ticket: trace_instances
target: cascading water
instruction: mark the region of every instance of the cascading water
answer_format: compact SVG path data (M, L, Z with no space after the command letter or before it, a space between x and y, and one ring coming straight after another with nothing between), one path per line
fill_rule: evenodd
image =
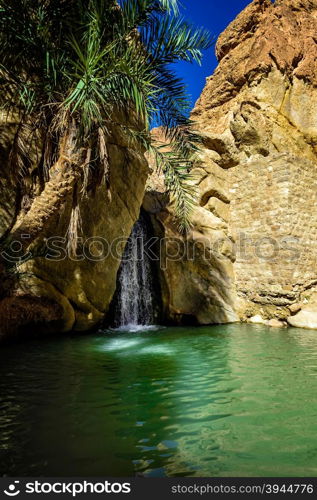
M149 238L145 218L141 215L139 219L134 226L130 237L126 246L118 276L118 286L115 310L115 326L123 330L136 330L145 326L153 325L154 319L154 305L153 282L151 261L145 250L145 245Z

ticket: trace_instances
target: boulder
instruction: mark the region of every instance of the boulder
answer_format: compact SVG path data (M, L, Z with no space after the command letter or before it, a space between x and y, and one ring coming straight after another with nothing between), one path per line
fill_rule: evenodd
M302 310L294 316L289 317L287 320L289 324L290 325L294 327L300 328L313 329L317 329L317 310L313 311L307 310Z
M299 303L294 303L296 304L292 304L288 307L290 311L294 316L296 314L302 309L303 305L304 304Z
M254 324L267 324L266 320L261 317L263 316L259 315L256 315L248 319L248 322Z
M281 321L274 318L267 322L267 325L272 328L285 328L286 324Z

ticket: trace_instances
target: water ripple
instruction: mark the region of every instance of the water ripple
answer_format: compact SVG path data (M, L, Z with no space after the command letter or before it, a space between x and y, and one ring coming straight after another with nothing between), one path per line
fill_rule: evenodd
M272 331L265 327L249 325L231 325L222 327L180 328L133 332L101 332L95 335L37 341L2 347L0 354L0 470L9 475L89 475L132 476L138 473L147 476L313 476L317 475L317 401L317 333L293 330Z

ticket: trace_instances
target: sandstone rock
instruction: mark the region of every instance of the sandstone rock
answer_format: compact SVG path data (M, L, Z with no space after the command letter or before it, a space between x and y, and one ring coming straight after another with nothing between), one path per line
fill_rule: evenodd
M302 309L303 305L304 304L296 303L295 304L291 304L289 307L289 309L292 314L296 314L297 313Z
M161 241L160 247L161 251L160 273L163 304L166 318L175 322L196 322L200 324L225 323L238 321L238 317L234 310L234 300L232 254L232 244L226 235L222 220L202 208L197 208L193 216L195 222L193 231L185 238L178 232L172 212L167 207L162 212L151 214L155 235L159 237Z
M248 319L249 324L250 323L257 324L267 324L266 320L261 316L260 315L256 315Z
M239 318L235 311L235 299L233 265L234 256L233 243L228 234L228 209L229 195L223 170L207 152L199 157L192 173L197 187L199 207L195 208L192 217L193 228L186 237L178 232L172 205L159 187L164 183L158 180L158 175L153 164L153 172L148 181L143 207L151 216L154 229L161 242L160 246L161 252L160 273L163 305L165 316L169 321L205 324L237 322ZM155 129L154 134L159 137L161 133Z
M192 244L200 243L210 249L210 259L206 261L199 255L193 263L182 259L162 272L167 310L181 316L183 312L194 316L196 320L213 322L239 316L243 321L252 316L286 320L293 304L302 302L301 295L317 277L317 263L315 255L315 235L317 231L317 169L317 60L315 56L317 33L317 2L312 0L281 0L273 3L269 0L254 0L228 27L218 39L216 51L220 64L209 79L191 115L196 127L202 134L204 146L194 170L200 206L193 215L193 230L186 240ZM147 208L163 234L177 235L173 221L173 209L156 189L157 181L150 179L148 187ZM195 307L205 312L195 313ZM186 293L180 284L185 283Z
M21 276L14 292L6 301L0 303L0 335L13 334L26 329L47 332L85 331L93 328L106 317L116 286L116 277L125 243L138 216L144 195L145 185L148 174L148 166L143 154L128 147L128 141L114 130L111 137L111 142L107 145L110 165L110 194L104 184L81 199L79 206L82 223L78 233L79 243L76 257L66 256L66 235L69 225L72 204L72 200L68 200L59 215L53 219L44 234L34 243L34 250L41 249L45 240L58 241L60 256L56 253L57 248L51 249L50 254L56 257L49 260L45 257L36 257L20 268ZM14 311L21 311L17 315Z
M302 310L294 316L289 317L287 320L290 325L294 327L310 329L317 329L317 310L315 311Z
M285 324L283 322L276 319L272 319L267 322L267 324L268 326L274 328L284 328L285 326Z
M53 286L68 300L74 312L74 322L71 329L78 330L89 330L104 318L107 312L116 288L116 277L125 243L131 232L133 225L138 217L144 194L145 185L148 171L146 161L143 155L118 144L108 144L108 150L110 166L111 191L109 196L104 185L100 186L95 193L84 199L80 206L82 221L82 233L78 235L87 243L85 249L85 258L80 257L77 262L67 258L59 262L48 263L45 259L38 259L36 265L32 264L32 271L39 279L49 283ZM62 234L66 234L70 208L69 205L59 219L54 221L45 237L60 233L63 228ZM68 324L69 318L68 313L64 320ZM117 241L118 245L112 245Z
M301 304L297 304L300 308L295 315L291 316L287 319L288 323L293 326L302 328L317 329L317 291L313 288L309 290L306 290L304 294L302 294L302 299L303 299ZM296 312L294 307L292 312Z
M273 3L269 0L254 0L228 27L219 38L216 49L219 64L213 75L208 79L204 90L191 114L204 138L205 172L200 166L201 185L210 187L207 191L208 201L204 207L228 223L226 232L235 242L234 276L239 306L237 311L241 319L245 319L251 310L253 316L264 313L265 317L287 318L291 305L300 302L302 293L317 279L315 248L315 234L317 230L317 215L315 209L317 201L317 172L315 168L317 160L317 69L316 51L317 27L317 1L281 0ZM210 169L210 157L223 172L214 178ZM215 209L220 200L225 205L229 215L224 217Z
M312 43L316 34L316 1L298 1L295 8L293 0L282 0L274 4L269 0L254 0L228 27L218 40L216 48L216 52L220 63L213 76L209 78L206 88L197 104L195 113L207 115L210 110L227 102L236 97L243 88L257 83L268 75L272 68L276 68L284 75L297 77L314 84L316 77L316 62ZM222 114L219 108L218 115Z

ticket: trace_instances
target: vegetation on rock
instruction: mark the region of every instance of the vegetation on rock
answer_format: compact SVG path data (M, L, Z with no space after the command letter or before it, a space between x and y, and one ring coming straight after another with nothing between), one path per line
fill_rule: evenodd
M165 173L168 188L176 197L177 213L182 227L187 228L193 196L187 183L191 155L195 149L196 135L190 131L190 122L187 115L189 105L185 87L170 65L180 60L200 62L202 50L210 46L210 36L203 30L193 28L178 16L177 0L122 0L119 6L115 1L99 0L20 0L16 1L0 0L0 73L2 89L0 104L7 114L18 118L18 124L7 164L7 176L19 189L18 205L14 219L3 243L16 240L25 248L29 247L69 197L74 196L74 215L79 195L103 182L110 185L107 143L113 126L119 127L137 149L154 151L158 159L158 164ZM149 131L153 120L163 125L173 145L173 151L166 154L152 143Z

